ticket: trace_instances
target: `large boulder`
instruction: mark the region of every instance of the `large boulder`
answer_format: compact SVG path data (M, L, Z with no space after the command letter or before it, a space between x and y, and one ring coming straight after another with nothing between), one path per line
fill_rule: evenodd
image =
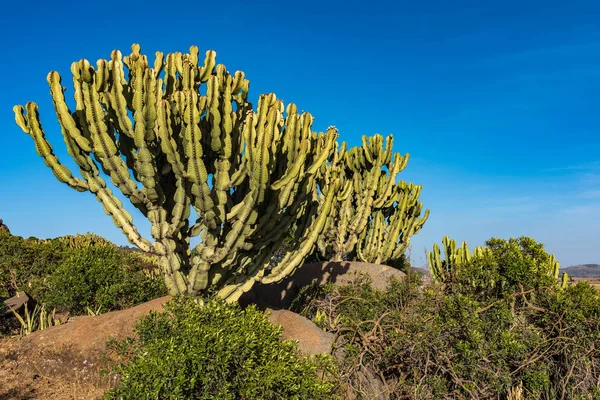
M339 285L348 285L362 275L368 277L375 289L384 290L392 277L400 279L406 275L402 271L385 265L359 262L342 261L338 262L310 263L298 268L295 273L279 283L266 285L255 284L251 290L240 299L240 304L244 305L254 303L260 307L277 308L287 308L296 296L299 290L304 286L309 285L315 280L319 284L333 283Z
M171 296L165 296L125 310L114 311L96 316L82 316L69 319L66 323L40 331L35 332L22 338L21 349L32 352L43 351L59 352L67 348L76 355L93 356L101 354L105 349L106 341L111 338L121 340L131 335L138 319L151 311L162 311L165 303L170 300Z
M151 311L163 311L165 303L170 300L171 296L165 296L129 309L110 312L96 316L86 316L76 317L61 325L35 332L19 340L18 347L18 357L32 368L47 374L59 374L72 369L78 369L83 372L98 365L106 349L106 341L112 338L121 340L133 334L134 327L139 318ZM290 311L280 310L268 310L267 314L269 319L273 324L283 326L283 339L298 340L299 349L307 354L330 353L332 348L334 338L333 334L322 331L312 321Z
M86 399L93 399L101 397L103 391L114 383L111 376L102 377L98 372L104 368L103 361L107 339L114 338L120 340L132 335L135 324L139 318L151 311L164 311L164 304L172 298L165 296L126 310L115 311L100 315L75 317L62 325L35 332L22 338L0 339L0 399L60 399L67 398L65 387L70 386L77 387L78 393L77 398ZM334 343L334 335L321 330L309 320L290 311L280 310L267 310L268 319L274 324L283 326L283 339L297 340L299 349L306 354L330 353Z

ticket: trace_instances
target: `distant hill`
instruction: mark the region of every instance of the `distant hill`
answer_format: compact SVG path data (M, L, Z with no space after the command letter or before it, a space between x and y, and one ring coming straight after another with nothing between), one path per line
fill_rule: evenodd
M564 268L561 268L561 271L566 272L569 276L576 277L600 277L600 264L583 264L579 265L576 265Z

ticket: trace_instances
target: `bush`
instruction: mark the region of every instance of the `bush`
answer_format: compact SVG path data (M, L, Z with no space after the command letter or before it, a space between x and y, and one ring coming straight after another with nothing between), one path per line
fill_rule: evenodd
M20 290L25 290L34 297L38 296L44 289L46 285L45 278L52 274L66 255L68 249L65 244L57 241L41 241L34 238L24 239L18 236L14 236L5 231L0 231L0 297L12 297Z
M48 310L69 311L74 315L87 313L87 309L106 311L127 308L166 294L163 282L157 271L157 263L155 259L142 253L122 250L102 237L92 234L66 236L48 240L41 240L34 238L25 239L0 230L0 298L13 296L19 291L25 291L38 302L45 304Z
M113 246L101 246L97 247L84 247L74 250L59 265L49 279L48 288L40 299L48 307L70 312L76 315L86 313L87 308L94 310L99 309L103 312L131 307L138 304L167 294L162 279L157 276L149 276L142 271L144 264L135 253L126 253Z
M167 304L165 313L154 312L141 319L136 328L137 338L113 343L111 347L121 359L115 370L120 376L120 383L116 388L107 392L104 398L113 399L327 399L335 397L335 385L331 382L333 362L329 356L310 358L301 357L294 342L281 340L282 330L272 325L263 313L252 306L242 311L239 307L215 300L208 300L202 306L192 300L180 298ZM324 374L325 379L318 375Z
M546 252L543 245L530 238L520 237L507 240L495 238L489 239L486 243L482 255L473 257L470 261L457 265L453 265L444 280L449 292L467 293L481 300L504 298L522 290L537 289L544 287L554 287L558 284L553 272L555 258Z
M516 240L504 241L496 239L487 242L492 251L484 257L475 257L467 263L443 285L421 287L409 276L399 281L392 281L386 291L376 291L367 283L362 281L346 287L309 288L294 304L297 310L340 336L339 343L346 351L340 374L348 385L359 392L361 384L359 372L369 370L372 376L381 376L395 399L466 398L492 399L505 398L511 390L522 387L525 398L538 399L599 399L598 378L600 367L600 303L598 292L586 282L561 289L554 279L549 278L547 267L550 258L539 243L524 238Z

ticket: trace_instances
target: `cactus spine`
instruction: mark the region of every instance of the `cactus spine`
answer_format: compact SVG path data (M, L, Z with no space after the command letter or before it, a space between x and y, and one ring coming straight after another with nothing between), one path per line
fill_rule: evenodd
M345 142L334 158L343 160L343 167L339 171L339 176L344 183L344 189L337 197L333 213L318 244L319 250L324 257L336 261L340 261L349 254L365 262L384 263L388 260L399 258L409 245L411 236L419 232L429 215L428 209L421 217L422 205L419 199L421 187L401 181L396 184L396 176L406 167L409 155L402 156L398 153L392 154L393 138L390 134L385 140L380 134L369 137L363 136L363 145L346 151Z
M197 47L193 46L188 54L157 52L153 66L134 43L131 55L123 57L116 49L109 60L99 60L95 69L86 59L72 64L75 110L68 109L59 73L51 72L47 77L56 113L67 148L79 168L80 179L58 160L45 136L35 103L14 107L17 125L34 139L37 152L59 180L77 191L93 193L131 243L148 253L158 256L165 282L171 294L181 293L195 295L211 286L217 288L221 297L233 302L256 281L276 282L292 272L311 250L329 215L334 195L342 185L340 179L332 180L326 188L318 184L319 177L329 168L329 159L335 148L337 130L332 127L324 134L311 132L312 115L299 112L294 104L285 105L273 94L261 95L255 112L248 98L249 83L242 72L229 73L223 65L216 65L216 52L208 51L203 62L199 62ZM152 243L140 235L129 214L101 176L101 170L111 181L151 223ZM287 253L282 261L267 273L273 253L290 229L301 242ZM196 257L191 257L190 237L200 236ZM191 207L199 217L193 224L189 222ZM317 202L318 193L323 193L324 201Z

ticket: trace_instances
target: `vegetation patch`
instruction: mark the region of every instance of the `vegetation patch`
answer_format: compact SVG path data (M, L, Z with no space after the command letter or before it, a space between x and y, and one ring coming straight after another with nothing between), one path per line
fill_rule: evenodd
M120 342L113 342L111 347L116 351L118 361L115 370L121 377L119 386L105 394L107 399L327 399L336 398L335 365L330 356L313 356L308 358L301 355L295 342L281 340L282 329L271 324L263 313L252 306L242 311L238 306L226 304L222 301L209 299L203 302L179 298L167 304L163 313L154 312L141 319L136 328L136 337Z
M600 359L600 303L597 290L584 282L562 288L556 280L548 279L547 268L539 268L550 258L539 244L526 239L505 241L494 239L487 243L488 252L461 265L460 274L450 274L443 284L435 284L422 288L418 276L411 275L402 280L393 280L386 291L373 290L368 281L358 281L348 287L307 287L292 306L329 331L337 333L345 355L340 367L341 380L359 393L364 391L360 371L368 371L382 381L391 397L398 399L465 398L496 399L520 391L527 399L600 398L597 383Z
M0 231L0 298L7 298L23 291L29 294L38 304L22 311L16 319L5 318L0 321L0 333L9 334L18 332L27 333L63 322L66 315L87 315L128 308L164 295L166 291L163 281L157 271L157 263L154 259L139 252L125 251L99 236L91 234L60 237L55 239L41 240L34 238L25 239L12 235L6 231ZM2 307L1 312L9 311Z

